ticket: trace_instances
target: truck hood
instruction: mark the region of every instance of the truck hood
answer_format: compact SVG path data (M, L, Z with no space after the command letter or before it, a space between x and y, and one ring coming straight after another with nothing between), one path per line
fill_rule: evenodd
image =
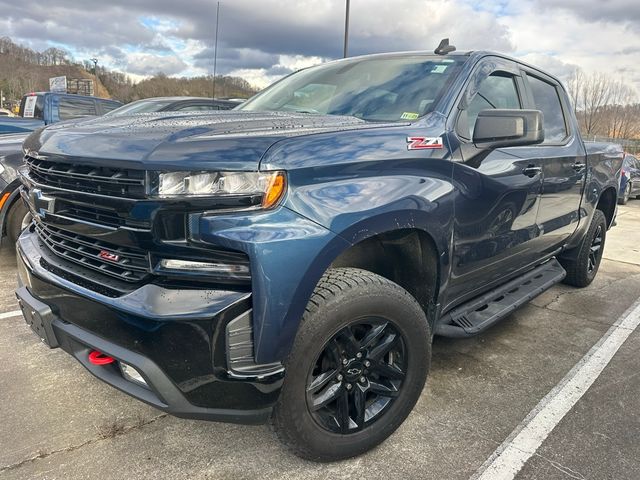
M261 158L272 145L283 139L305 135L345 130L374 128L381 125L368 123L353 117L294 114L279 112L252 112L231 111L223 112L142 114L129 116L109 116L51 126L33 134L25 143L24 147L50 159L74 159L83 163L102 163L106 161L111 165L123 168L136 168L177 170L211 169L218 170L257 170Z

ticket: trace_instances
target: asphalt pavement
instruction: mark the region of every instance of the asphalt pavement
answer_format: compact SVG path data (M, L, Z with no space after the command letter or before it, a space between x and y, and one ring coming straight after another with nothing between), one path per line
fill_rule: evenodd
M467 479L475 475L536 407L603 337L614 323L640 298L640 201L633 201L619 210L618 225L610 231L600 271L593 285L583 290L561 285L549 290L487 332L472 339L435 339L432 371L422 395L412 414L393 436L373 451L354 459L330 464L317 464L301 460L285 450L268 426L245 426L176 419L147 406L98 381L69 355L45 347L14 312L17 308L14 294L16 273L14 252L5 247L0 255L0 479L235 479L339 479L348 478L387 479ZM516 479L640 479L640 328L629 335L599 376L563 417L525 463Z

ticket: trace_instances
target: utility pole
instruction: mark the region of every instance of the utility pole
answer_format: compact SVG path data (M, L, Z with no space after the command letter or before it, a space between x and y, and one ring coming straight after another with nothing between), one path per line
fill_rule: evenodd
M348 44L349 28L350 6L350 0L346 0L345 24L344 37L344 44L343 57L347 59L348 53Z
M216 79L217 59L218 37L219 24L220 8L220 1L217 2L216 19L215 38L214 49L213 72L213 85L212 98L215 98L216 86Z

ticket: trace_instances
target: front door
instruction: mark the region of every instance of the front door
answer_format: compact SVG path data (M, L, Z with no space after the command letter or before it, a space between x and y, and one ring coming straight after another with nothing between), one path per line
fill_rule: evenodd
M479 112L488 109L523 109L525 95L522 80L516 65L501 59L486 59L477 68L470 81L467 106L462 107L455 124L456 138L460 142L459 157L454 164L453 179L457 189L455 204L455 219L451 273L447 303L474 296L535 260L538 255L531 247L540 234L536 222L542 184L541 166L538 161L520 153L517 148L502 148L488 151L476 148L471 141L474 123Z

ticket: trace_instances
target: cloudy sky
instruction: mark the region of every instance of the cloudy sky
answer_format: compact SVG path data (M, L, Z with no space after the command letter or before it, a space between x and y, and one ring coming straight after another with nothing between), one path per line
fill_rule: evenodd
M587 71L601 71L624 76L640 93L640 0L352 0L350 54L403 50L433 50L441 37L449 37L459 50L491 49L522 57L563 77L577 66ZM37 49L55 46L67 49L78 61L96 56L101 64L127 73L135 79L160 72L181 77L212 73L216 0L206 0L0 0L0 33ZM292 70L342 56L345 0L221 0L217 74L240 75L260 88Z

